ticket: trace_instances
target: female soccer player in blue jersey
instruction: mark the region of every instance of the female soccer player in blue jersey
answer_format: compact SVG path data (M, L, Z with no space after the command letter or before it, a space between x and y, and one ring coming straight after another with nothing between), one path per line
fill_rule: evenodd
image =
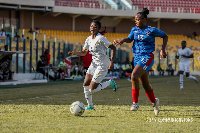
M147 15L149 14L149 10L145 8L144 8L142 12L138 12L135 17L135 22L136 26L132 28L132 29L128 37L129 38L126 38L114 40L114 44L119 45L123 44L124 42L129 43L133 41L135 41L133 43L132 50L135 55L134 58L134 66L135 66L132 72L131 78L132 84L132 90L133 104L131 108L132 112L138 110L139 106L138 100L139 96L139 79L141 83L142 84L147 96L152 103L154 108L155 115L157 115L159 111L158 104L159 106L159 99L154 96L153 90L150 84L149 83L148 70L153 66L154 60L154 56L153 51L155 51L155 37L159 37L163 38L163 44L160 53L160 58L164 58L166 57L165 48L167 44L168 38L168 36L163 31L156 29L158 28L152 27L147 25Z

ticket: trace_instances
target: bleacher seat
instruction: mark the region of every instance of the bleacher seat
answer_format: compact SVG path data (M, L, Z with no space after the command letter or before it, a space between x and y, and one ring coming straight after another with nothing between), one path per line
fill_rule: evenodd
M134 5L132 6L137 6L139 9L140 10L145 7L149 7L147 8L151 11L158 11L158 8L156 7L160 7L161 8L161 12L174 12L178 13L177 12L189 13L193 12L191 13L200 13L200 1L198 0L132 0L132 2L130 2Z

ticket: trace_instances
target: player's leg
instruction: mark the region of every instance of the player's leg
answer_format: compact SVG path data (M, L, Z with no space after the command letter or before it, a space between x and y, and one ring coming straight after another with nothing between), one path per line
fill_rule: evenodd
M154 109L155 116L156 115L159 113L159 108L158 107L159 103L159 99L157 98L155 98L153 90L149 82L149 77L147 72L140 77L140 81L144 89L147 96L153 105Z
M94 73L94 71L96 68L94 64L92 62L91 64L87 71L84 81L83 85L84 89L85 97L88 104L88 107L86 107L86 110L94 109L92 101L92 94L89 90L89 87L91 83Z
M179 62L179 75L180 79L179 77L180 86L180 90L183 90L183 75L185 68L185 67L184 63Z
M102 67L97 67L97 68L94 73L94 75L92 79L91 83L89 87L90 88L90 92L93 92L91 93L96 92L102 90L108 86L111 86L115 92L117 90L117 86L114 80L112 79L111 79L108 81L106 81L102 83L101 82L105 77L108 71L107 67L104 68L106 69L102 69Z
M92 94L89 90L89 86L91 82L93 76L87 73L86 74L83 85L84 88L85 98L88 104L88 107L93 107L92 98ZM86 109L87 111L87 106Z
M130 110L133 111L134 111L138 110L139 106L138 97L139 99L139 89L140 91L139 82L139 78L145 73L147 72L139 65L136 65L132 72L131 78L132 86L132 92L133 104Z
M193 79L197 84L199 82L197 78L191 75L190 74L190 64L186 64L185 69L186 77L190 79Z
M184 71L180 70L179 71L179 78L180 86L180 90L183 90L183 75Z

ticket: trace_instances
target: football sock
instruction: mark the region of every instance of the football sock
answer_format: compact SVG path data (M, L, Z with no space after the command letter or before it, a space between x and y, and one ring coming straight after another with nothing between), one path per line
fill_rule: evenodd
M147 96L152 103L155 103L156 100L154 94L153 89L149 92L145 92Z
M195 80L197 78L191 75L188 75L190 76L186 78L193 79Z
M104 89L105 88L110 85L110 82L109 81L105 81L107 82L100 83L97 88L92 90L90 88L89 91L93 93Z
M93 105L92 100L92 94L89 90L89 86L83 86L84 88L85 98L88 104L88 106Z
M138 103L139 93L139 89L135 90L136 89L132 89L132 94L133 102Z
M180 74L180 88L183 88L183 74Z

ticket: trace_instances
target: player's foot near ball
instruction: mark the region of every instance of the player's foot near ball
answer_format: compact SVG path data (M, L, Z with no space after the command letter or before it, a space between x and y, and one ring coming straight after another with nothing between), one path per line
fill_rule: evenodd
M94 106L92 105L91 105L87 107L86 106L85 110L94 110Z
M112 78L108 81L110 82L110 86L112 87L114 91L117 91L118 88L117 85L113 79Z
M139 107L139 103L137 103L133 102L133 104L130 110L133 111L137 111Z
M159 99L157 97L155 103L153 103L153 106L155 115L158 115L159 111L158 104L159 106Z

